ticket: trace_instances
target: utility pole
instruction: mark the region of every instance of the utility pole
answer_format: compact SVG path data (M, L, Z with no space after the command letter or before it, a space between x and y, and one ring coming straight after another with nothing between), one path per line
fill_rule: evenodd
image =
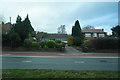
M11 24L12 26L11 21L11 17L9 17L10 19L10 28L12 27Z
M11 21L11 17L9 17L10 19L10 28L12 28L12 27L11 24L12 26ZM12 40L11 42L11 48L12 46Z
M10 19L10 24L11 22L11 17L9 17Z

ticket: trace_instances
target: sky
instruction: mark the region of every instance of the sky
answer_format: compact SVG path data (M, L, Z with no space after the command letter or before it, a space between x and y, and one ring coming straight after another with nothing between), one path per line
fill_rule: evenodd
M0 15L4 16L5 18L5 23L10 22L9 17L11 17L12 23L14 23L16 22L16 18L19 14L22 18L23 21L27 15L28 13L31 23L32 27L36 30L34 31L41 31L49 33L57 33L58 30L57 30L60 25L66 25L66 28L67 34L71 34L72 27L75 23L76 20L80 20L79 21L81 28L82 28L88 25L94 26L97 29L102 29L102 28L109 34L111 34L111 28L117 25L118 25L118 2L92 2L94 1L90 2L72 2L66 1L68 2L53 2L55 1L47 2L41 2L25 1L17 2L15 1L11 2L8 1L0 3L1 4L0 7L2 7L2 9L0 9Z

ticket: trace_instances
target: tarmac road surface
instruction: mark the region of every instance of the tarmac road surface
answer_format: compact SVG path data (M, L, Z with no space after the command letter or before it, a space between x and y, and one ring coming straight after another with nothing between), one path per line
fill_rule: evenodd
M120 70L120 68L117 67L120 66L118 63L120 60L120 58L116 57L57 57L41 56L2 56L2 69L49 69L64 70L114 70L112 71Z

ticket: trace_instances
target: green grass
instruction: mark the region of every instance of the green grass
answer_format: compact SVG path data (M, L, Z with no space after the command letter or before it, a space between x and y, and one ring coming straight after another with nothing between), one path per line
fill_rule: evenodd
M50 70L36 69L3 69L2 72L2 77L5 78L118 78L118 73L120 73L120 70L119 72L117 71L86 71L72 70Z

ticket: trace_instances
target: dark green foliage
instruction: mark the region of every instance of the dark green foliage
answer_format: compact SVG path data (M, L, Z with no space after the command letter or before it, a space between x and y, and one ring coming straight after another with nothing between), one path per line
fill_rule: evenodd
M72 31L72 36L75 37L81 37L79 38L83 39L83 35L82 34L80 25L78 19L75 23L75 26L73 26Z
M32 42L32 47L35 48L39 48L39 44L36 42Z
M111 27L112 32L112 36L120 38L120 26L118 25L116 26L112 28Z
M2 46L11 46L10 39L8 34L2 34Z
M18 15L16 22L17 24L21 23L22 18Z
M63 47L59 44L56 44L56 48L61 48Z
M83 43L83 40L82 39L78 37L74 37L73 41L74 45L79 46Z
M56 43L61 43L61 41L59 40L55 40Z
M88 52L88 47L84 44L82 44L81 47L83 52Z
M31 25L30 21L27 14L27 18L26 16L25 20L21 21L23 19L18 15L17 19L15 24L12 25L12 29L11 30L7 35L5 34L2 35L3 39L2 38L3 42L2 40L3 46L7 46L11 45L13 47L17 47L25 45L24 46L27 44L24 45L24 40L31 37L32 34L34 30Z
M45 44L46 46L46 41L41 41L40 44L41 48L44 48Z
M56 45L54 41L52 40L50 40L46 42L46 46L49 48L54 48Z
M12 30L19 34L19 35L21 39L21 43L23 43L26 38L29 38L29 34L32 34L34 30L31 25L30 20L29 21L28 14L24 21L21 21L21 17L18 15L16 22L16 24L14 25Z
M100 38L96 39L92 39L85 43L83 44L89 49L93 49L91 48L98 49L120 49L119 46L120 44L119 43L120 39L112 38Z
M118 49L118 40L120 39L110 38L97 38L99 39L95 39L91 40L93 47L97 49Z
M22 44L20 44L21 40L20 35L19 37L18 33L15 32L11 32L9 38L10 38L11 46L11 47L15 48L13 47L18 47Z
M75 26L73 26L72 31L72 35L74 39L73 40L73 44L77 46L80 46L82 43L84 38L83 37L80 25L78 19L75 23ZM78 39L78 40L77 41L77 39ZM81 41L81 42L80 43L80 41Z
M32 39L25 39L24 42L24 47L30 48L32 45Z

